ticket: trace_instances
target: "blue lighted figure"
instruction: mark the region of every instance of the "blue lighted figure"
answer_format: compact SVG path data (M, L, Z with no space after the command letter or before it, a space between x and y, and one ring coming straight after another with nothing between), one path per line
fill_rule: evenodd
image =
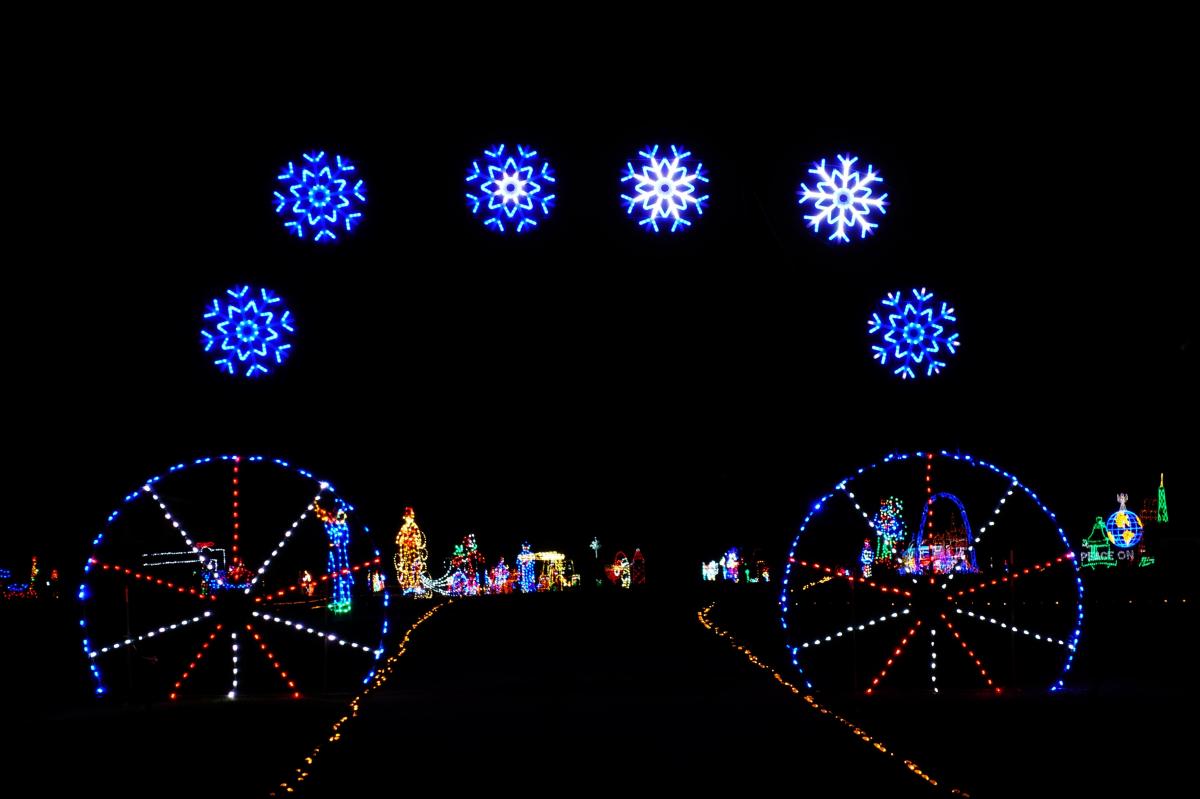
M285 219L284 228L302 239L309 238L318 243L337 242L339 233L350 234L361 220L363 215L361 210L367 199L364 181L358 178L357 169L348 159L336 154L330 159L324 151L304 154L299 162L290 161L277 178L281 189L274 192L276 213Z
M553 192L556 181L552 168L545 159L539 158L536 150L520 145L506 155L506 145L502 144L484 152L484 157L472 162L465 179L468 187L465 197L472 214L482 218L484 226L499 233L510 232L522 233L537 227L540 220L547 218L553 208L556 196Z
M201 342L205 352L216 356L212 363L229 374L241 374L246 377L256 377L283 363L290 352L291 346L288 342L294 331L292 316L282 304L282 300L269 289L256 290L247 285L228 289L224 298L212 299L204 316L205 326L201 331Z
M698 184L710 182L703 172L703 164L698 162L690 172L684 162L693 154L689 151L682 151L675 145L670 145L670 156L658 157L659 144L639 153L636 169L633 162L627 162L626 172L621 178L625 190L632 193L621 195L628 215L638 218L638 224L656 233L665 228L673 233L682 227L691 227L690 215L701 216L710 195L698 193L703 188Z
M329 544L329 548L327 560L328 572L332 577L332 596L328 608L335 614L349 613L352 606L352 590L354 579L349 560L348 549L350 533L347 521L347 515L350 508L343 500L335 497L335 510L331 511L322 507L317 499L313 504L315 515L325 526Z
M824 158L807 171L818 179L812 190L802 182L799 193L799 205L812 204L813 213L803 216L815 233L820 233L822 223L832 228L828 240L843 243L850 242L849 231L858 230L860 239L874 232L879 223L869 221L872 213L886 214L886 193L875 195L871 184L882 184L882 177L868 164L865 174L854 168L858 157L838 155L839 168L829 171Z
M913 288L911 300L904 300L900 291L888 294L868 321L869 333L878 336L882 343L872 346L874 360L887 367L890 358L895 365L893 372L905 379L917 377L917 369L923 368L927 377L939 372L947 363L940 358L955 354L960 343L956 327L955 309L944 302L937 304L931 291Z
M531 552L529 542L524 542L517 558L518 566L518 584L521 592L526 593L536 592L535 555Z

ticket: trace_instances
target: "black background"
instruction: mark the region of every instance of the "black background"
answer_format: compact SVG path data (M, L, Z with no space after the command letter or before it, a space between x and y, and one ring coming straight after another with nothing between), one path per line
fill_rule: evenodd
M688 578L732 543L782 553L810 501L856 467L896 449L957 448L1011 469L1058 511L1074 541L1127 490L1139 505L1165 469L1177 530L1189 525L1187 454L1194 444L1194 317L1188 292L1193 208L1178 199L1192 182L1169 88L1075 70L996 82L946 68L943 80L804 81L804 67L733 71L649 84L559 76L554 86L441 80L407 69L369 89L322 92L289 75L209 76L169 82L146 64L122 80L91 81L16 97L20 144L11 179L28 189L10 222L8 268L8 501L20 520L0 542L6 566L35 553L72 575L107 513L143 479L184 458L227 452L274 454L313 470L356 503L386 545L411 503L438 559L468 530L488 554L512 556L522 539L584 559L593 534L610 551L644 547L651 576ZM294 311L298 332L291 360L279 372L253 382L224 376L206 361L197 339L203 304L241 282L275 288ZM352 239L328 248L289 239L271 208L278 167L315 147L354 159L368 188L365 220ZM540 229L522 237L492 235L464 207L462 178L471 159L496 142L534 144L558 172L558 206ZM958 308L962 348L941 376L903 383L871 360L865 321L884 292L924 285ZM710 174L711 206L693 228L674 235L645 233L623 215L618 178L624 162L652 142L688 146ZM880 169L891 204L874 238L836 247L806 231L794 193L811 161L849 151Z

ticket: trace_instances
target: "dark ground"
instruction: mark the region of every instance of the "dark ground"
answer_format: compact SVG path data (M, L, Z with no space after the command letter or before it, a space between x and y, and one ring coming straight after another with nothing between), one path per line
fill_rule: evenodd
M699 625L695 611L717 598L712 618L776 667L783 667L772 590L738 592L550 595L457 601L420 627L388 683L367 701L338 744L324 747L301 794L321 796L368 789L422 791L599 787L631 791L662 782L699 789L828 788L851 794L930 794L927 786L797 698ZM1048 792L1162 788L1175 784L1185 773L1186 726L1196 715L1195 699L1187 695L1189 663L1175 635L1195 627L1194 604L1121 600L1095 591L1076 677L1065 696L1006 696L1000 699L912 697L865 701L846 696L818 697L936 778L980 797L1033 789ZM116 784L129 796L264 795L295 771L345 708L346 699L197 701L145 709L93 705L86 697L83 663L68 623L69 605L6 605L1 616L8 639L42 642L5 659L9 692L5 787L34 787L59 796ZM400 603L393 627L400 633L429 606Z

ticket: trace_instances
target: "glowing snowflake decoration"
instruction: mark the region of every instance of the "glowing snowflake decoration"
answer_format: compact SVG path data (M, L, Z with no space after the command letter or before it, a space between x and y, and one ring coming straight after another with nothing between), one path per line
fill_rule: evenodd
M537 158L538 152L517 144L515 157L512 153L505 157L505 145L501 144L490 150L485 150L483 159L473 161L465 179L470 189L465 195L468 207L475 216L482 216L485 227L503 233L510 230L521 233L534 228L551 213L556 195L551 193L556 180L548 162Z
M292 348L287 341L294 332L292 316L282 304L282 300L268 289L255 290L247 285L226 290L226 297L212 300L204 316L206 327L201 330L201 340L205 352L217 356L212 363L229 374L242 374L248 378L267 373L275 366L283 363Z
M656 233L660 231L659 221L671 220L669 231L674 232L682 226L689 226L693 223L687 217L693 210L697 216L702 215L704 205L709 199L709 194L697 195L698 183L708 183L709 179L703 174L703 163L697 163L691 173L682 162L692 155L689 151L680 152L677 146L671 145L671 157L658 158L659 144L647 151L639 151L639 170L631 162L627 162L627 172L621 178L622 183L632 183L634 194L622 194L621 199L625 201L627 214L632 216L638 208L642 217L637 224L647 226Z
M813 190L802 182L799 194L799 204L812 203L814 213L803 216L814 232L821 232L821 224L827 224L833 229L827 239L839 242L850 242L849 231L858 230L862 239L878 228L878 223L869 221L873 212L886 213L886 192L875 197L871 184L882 184L882 179L869 164L864 175L854 168L858 157L836 156L841 165L840 169L828 170L824 158L807 171L819 179Z
M349 160L337 155L330 161L324 151L304 155L301 162L290 162L277 178L282 189L274 192L276 213L285 219L284 228L302 239L311 235L314 242L325 243L337 241L339 232L350 233L362 219L361 209L366 203L365 184L357 175L357 169Z
M932 376L946 366L945 354L954 355L960 343L957 332L953 332L957 321L954 309L944 302L937 306L930 291L913 288L911 300L904 300L900 291L888 294L882 302L880 309L868 320L869 333L879 335L882 344L872 346L873 358L886 366L891 358L895 365L893 372L905 379L917 377L914 367L924 368L926 376Z

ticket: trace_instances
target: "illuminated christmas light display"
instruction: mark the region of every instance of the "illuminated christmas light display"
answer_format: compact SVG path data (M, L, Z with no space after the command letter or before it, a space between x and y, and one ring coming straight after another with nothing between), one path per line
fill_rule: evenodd
M1156 522L1160 525L1167 525L1169 522L1168 509L1165 491L1165 485L1164 483L1165 475L1160 472L1160 484L1158 488L1157 497Z
M348 555L349 529L346 521L348 506L339 498L334 498L334 511L323 509L318 499L313 502L314 514L325 526L329 542L328 563L328 573L332 576L333 592L328 608L335 614L349 613L352 607L352 591L354 580Z
M872 694L886 686L890 690L1001 690L1000 681L978 653L1030 649L1023 669L1014 668L1006 681L1061 690L1075 658L1083 621L1083 585L1078 561L1052 511L1012 474L969 455L942 451L890 455L844 479L812 505L788 554L780 599L781 622L794 667L810 688L815 680L853 682L852 688ZM923 511L915 539L889 564L874 553L871 576L860 575L864 562L863 536L853 530L856 519L876 542L902 528L900 487L920 492ZM845 655L856 658L903 618L905 630L881 669L866 662L852 671L846 668ZM914 679L910 669L897 678L892 667L913 647L908 646L916 637L929 642L931 656L926 680ZM847 627L824 619L833 593L849 585L859 621ZM963 496L984 500L990 493L997 496L991 518L972 539ZM887 497L873 517L863 506L859 494ZM1002 622L990 608L1016 601L1013 617ZM935 628L960 646L935 647ZM855 674L877 674L867 686L858 685ZM963 670L956 659L965 653L970 665ZM1020 510L1000 513L1016 503Z
M863 546L859 559L862 577L871 577L873 564L875 559L875 553L873 548L869 539L864 539Z
M536 150L520 145L511 150L502 144L484 152L483 157L472 162L465 179L469 189L465 195L468 207L475 216L482 218L484 226L500 233L510 232L521 233L535 229L552 211L556 197L554 190L556 180L550 164L539 156Z
M724 579L736 583L739 577L740 557L738 548L734 547L729 549L720 561L720 565L723 572Z
M644 585L646 581L645 560L640 548L636 548L630 565L631 585Z
M1110 516L1106 523L1107 536L1111 544L1121 549L1129 549L1136 546L1142 539L1144 527L1140 518L1134 512L1127 510L1126 505L1128 494L1118 494L1119 509Z
M82 608L83 649L99 695L134 690L129 661L110 655L136 643L142 657L155 657L169 667L174 662L189 664L170 694L175 700L183 689L240 697L249 692L275 692L281 684L298 697L284 660L310 668L313 640L327 647L332 658L329 681L329 690L339 691L338 680L352 680L360 665L370 680L387 630L388 595L356 587L355 571L379 569L382 558L347 502L327 483L283 460L254 456L225 455L176 464L128 495L95 538L78 593ZM245 652L250 642L271 660L276 677L265 680L260 669L245 669ZM228 538L231 558L227 569L213 541L194 538L184 517L192 517L205 527L207 538ZM266 648L257 618L292 630ZM229 493L215 516L203 504L223 482ZM223 658L202 657L218 644L229 653L229 673L223 681L217 673ZM312 618L306 609L323 607L333 610L319 626L287 617ZM315 576L313 556L325 552L327 572ZM163 540L177 544L172 557L142 556L148 552L166 553ZM277 524L284 531L276 544L263 530ZM227 530L214 529L211 520L228 513ZM135 557L153 564L144 572L120 563L140 562ZM252 516L244 516L246 491L250 491ZM117 671L118 678L106 683L105 671ZM204 645L189 659L199 640Z
M628 589L631 585L631 567L629 559L624 552L619 551L614 558L613 562L606 570L610 580L622 588Z
M227 374L254 377L268 373L275 367L282 364L291 351L290 339L295 331L291 314L283 305L281 298L267 288L255 289L247 285L227 289L225 297L211 300L204 315L205 325L200 334L204 352L213 356L213 364Z
M922 370L927 378L938 373L946 366L945 358L955 354L961 342L955 329L957 321L955 310L945 302L937 304L932 293L923 288L913 288L911 298L906 300L900 291L887 294L880 307L868 320L868 333L879 336L880 344L872 345L873 358L904 379L915 378Z
M317 243L329 243L338 241L338 236L351 234L363 217L362 209L367 201L365 182L359 177L357 168L350 160L339 155L328 156L323 150L304 154L299 161L289 161L277 177L279 187L274 193L275 213L284 219L285 230L301 239L310 239Z
M886 215L887 193L875 194L882 186L882 178L870 164L863 173L855 167L859 158L839 155L837 159L840 166L830 170L823 159L807 171L817 179L811 190L805 183L801 183L798 202L802 207L810 203L813 212L803 217L815 233L822 233L822 224L831 228L827 240L839 243L849 243L850 233L857 230L860 239L865 238L878 227L878 223L870 221L873 214Z
M601 545L598 539L598 537L594 537L592 541L589 546L593 551L594 557L598 559L598 553Z
M513 586L510 576L509 569L502 555L491 571L491 592L499 594L504 593L511 593Z
M801 697L809 707L822 715L832 719L881 754L891 758L900 759L906 768L916 777L935 787L939 786L939 782L910 759L900 758L895 751L854 723L817 702L812 694L804 694L799 686L793 683L779 671L775 669L727 631L712 622L711 615L716 603L712 603L697 613L698 620L704 628L718 637L726 640L732 649L740 653L753 665L769 673L777 683L790 691L793 696ZM970 796L962 790L945 786L954 795Z
M1081 566L1087 568L1094 569L1102 566L1110 568L1117 565L1105 522L1104 517L1097 517L1089 535L1083 540L1081 548Z
M682 151L675 144L669 147L670 154L659 157L659 144L639 152L636 169L633 161L627 162L626 171L621 178L626 194L621 195L628 215L637 219L640 226L657 233L665 229L672 233L692 225L691 216L700 217L710 196L699 193L709 181L703 170L703 165L698 163L690 171L686 162L693 154L689 151Z
M704 581L716 581L721 570L719 563L715 560L701 563L701 576Z
M428 557L425 535L415 521L414 509L406 506L402 525L396 536L397 554L393 557L399 588L406 594L426 594L421 578L425 571Z
M880 507L869 524L876 532L875 559L879 564L894 566L907 536L903 520L903 501L895 497L880 499Z
M522 544L521 552L517 555L518 569L518 584L522 593L533 593L536 589L536 577L534 556L527 541Z

